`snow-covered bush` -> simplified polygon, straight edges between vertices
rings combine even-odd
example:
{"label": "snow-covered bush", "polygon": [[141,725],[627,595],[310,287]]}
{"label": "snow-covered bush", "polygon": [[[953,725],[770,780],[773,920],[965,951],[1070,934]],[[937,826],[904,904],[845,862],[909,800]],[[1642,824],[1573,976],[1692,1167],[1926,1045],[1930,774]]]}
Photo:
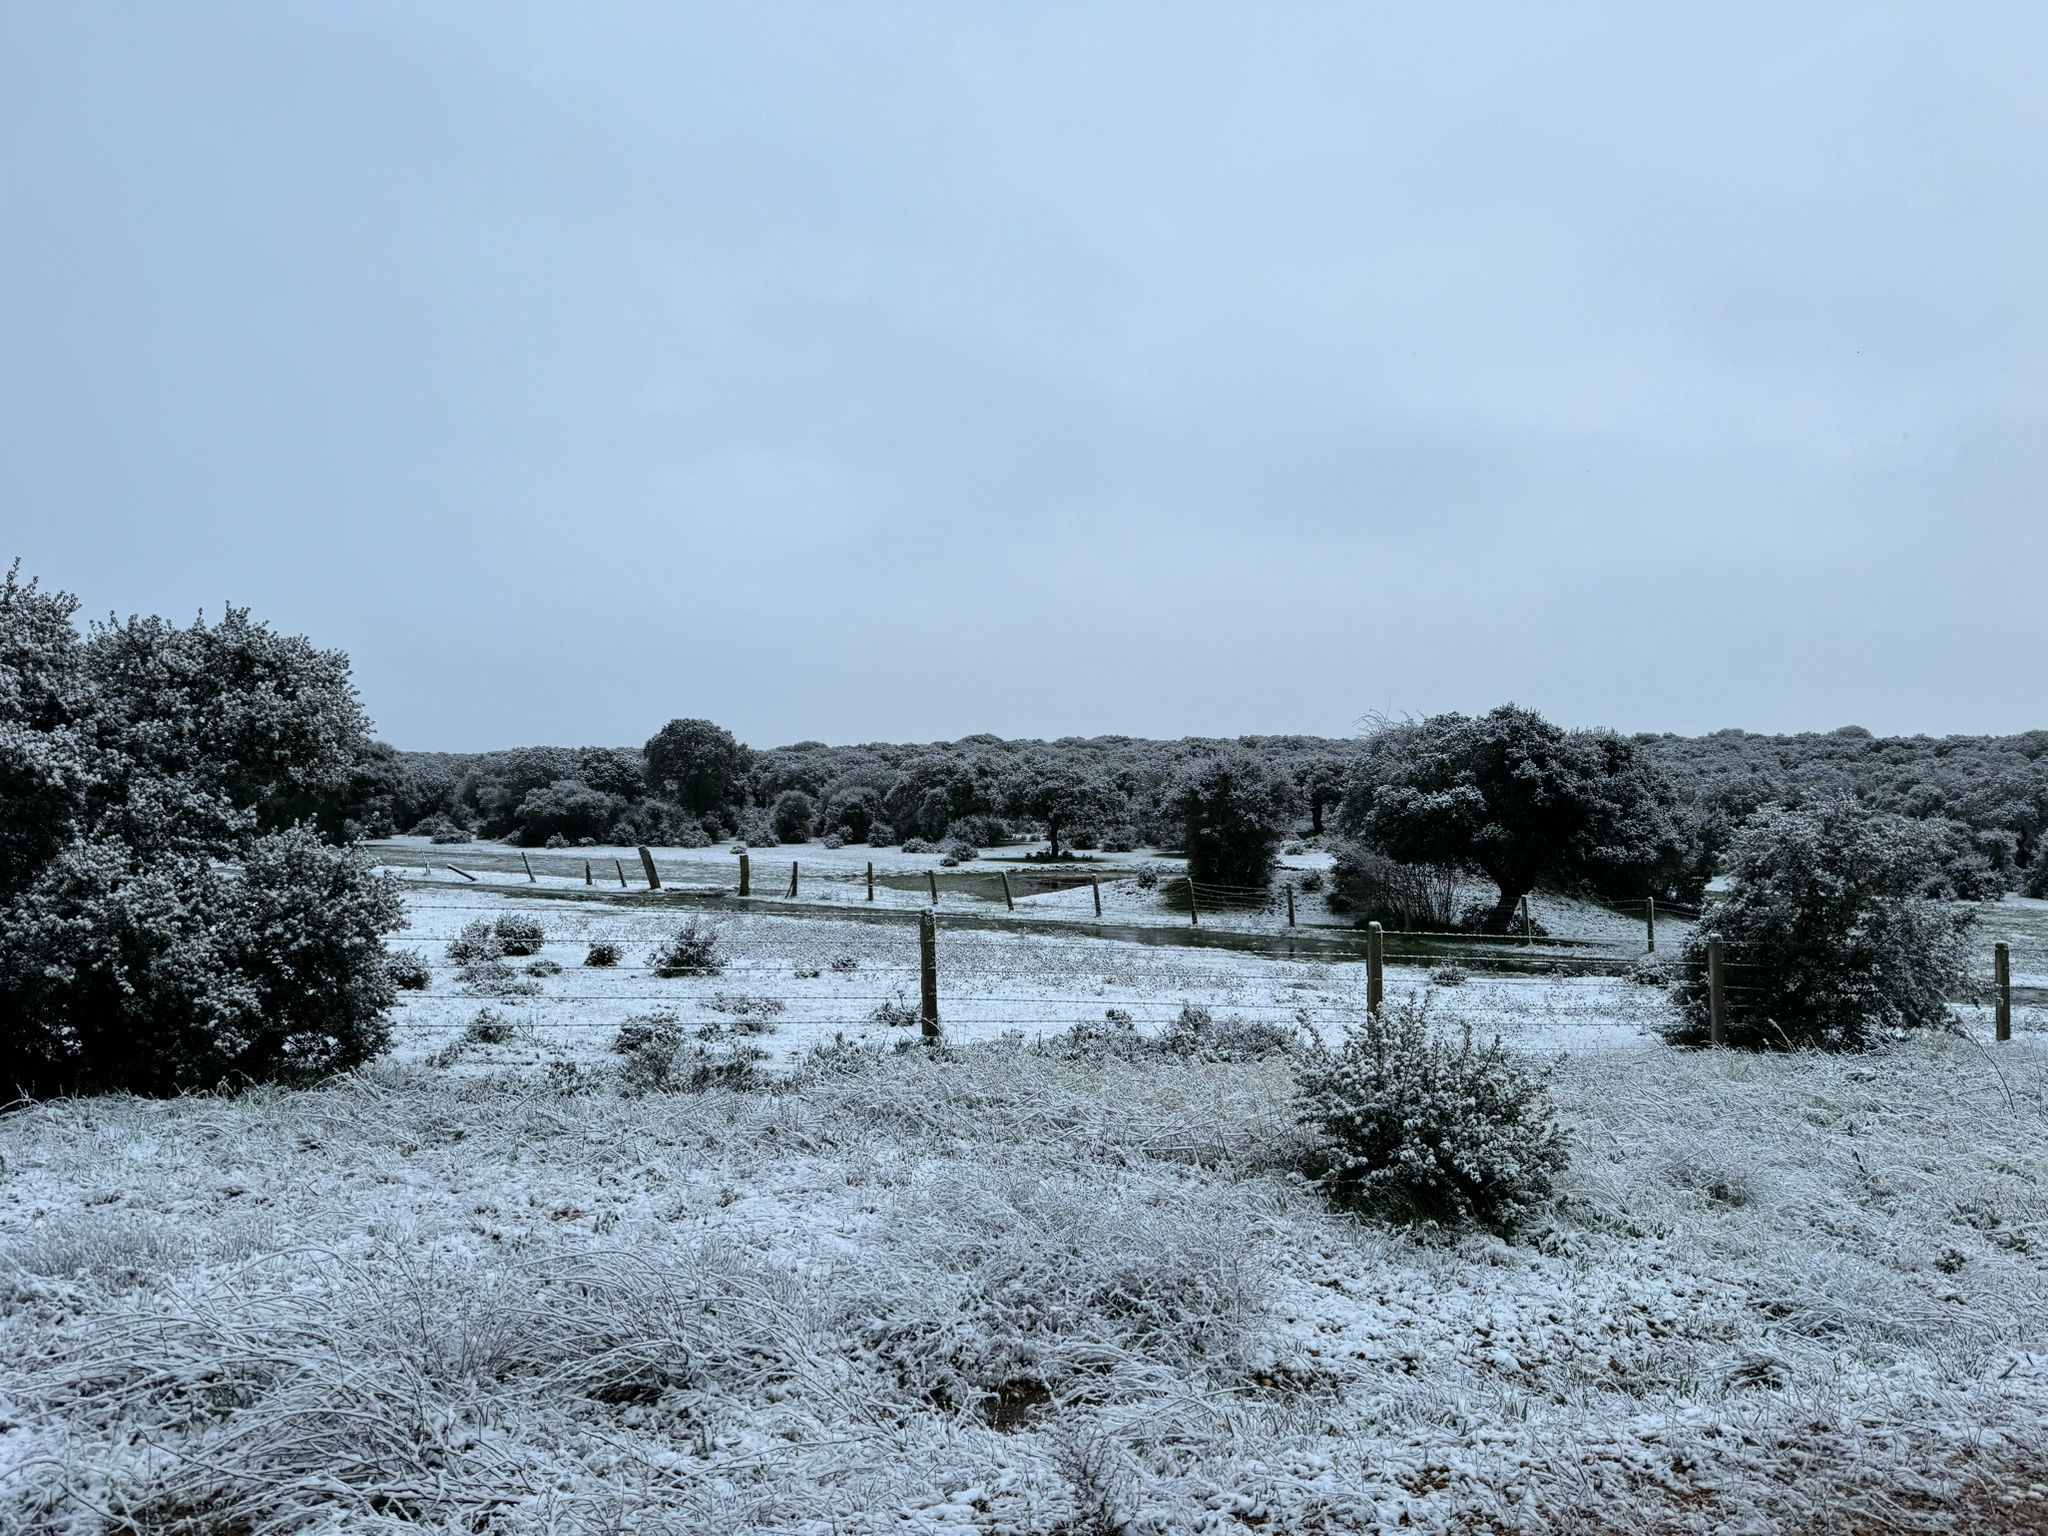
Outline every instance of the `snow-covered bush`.
{"label": "snow-covered bush", "polygon": [[1428,1002],[1407,999],[1348,1028],[1339,1048],[1313,1047],[1298,1070],[1295,1101],[1298,1118],[1322,1138],[1308,1168],[1331,1199],[1342,1206],[1405,1218],[1452,1222],[1504,1223],[1546,1196],[1566,1159],[1565,1140],[1551,1113],[1544,1076],[1505,1054],[1497,1038],[1488,1048],[1475,1048],[1468,1023],[1454,1042],[1430,1024]]}
{"label": "snow-covered bush", "polygon": [[395,988],[381,936],[403,924],[396,888],[352,853],[324,845],[306,828],[251,839],[239,868],[206,860],[150,859],[119,843],[74,842],[48,864],[16,901],[0,908],[0,1083],[37,1093],[121,1090],[155,1094],[266,1080],[304,1081],[357,1065],[386,1048]]}
{"label": "snow-covered bush", "polygon": [[427,837],[435,844],[449,844],[466,843],[473,840],[473,834],[445,814],[437,812],[421,820],[410,829],[410,835]]}
{"label": "snow-covered bush", "polygon": [[619,1088],[626,1093],[697,1091],[715,1087],[744,1088],[755,1086],[760,1080],[759,1062],[767,1055],[755,1047],[738,1044],[715,1048],[687,1038],[680,1019],[671,1011],[663,1010],[626,1021],[615,1040],[613,1049],[622,1058],[618,1071]]}
{"label": "snow-covered bush", "polygon": [[949,837],[940,845],[941,863],[948,867],[954,867],[971,861],[979,856],[979,849],[971,843],[957,837]]}
{"label": "snow-covered bush", "polygon": [[1318,869],[1310,869],[1302,873],[1298,878],[1297,887],[1302,894],[1316,894],[1322,892],[1326,883],[1324,872]]}
{"label": "snow-covered bush", "polygon": [[492,927],[504,955],[518,957],[530,956],[538,953],[544,942],[544,930],[539,918],[528,914],[508,913],[497,918]]}
{"label": "snow-covered bush", "polygon": [[1229,1014],[1219,1020],[1205,1004],[1184,1003],[1179,1014],[1170,1022],[1158,1041],[1162,1049],[1177,1055],[1211,1061],[1249,1060],[1293,1049],[1300,1041],[1299,1031],[1267,1021],[1247,1020]]}
{"label": "snow-covered bush", "polygon": [[1429,979],[1432,985],[1443,987],[1461,986],[1469,979],[1468,972],[1461,966],[1451,961],[1444,961],[1433,967],[1429,974]]}
{"label": "snow-covered bush", "polygon": [[785,843],[802,843],[810,837],[817,815],[817,805],[811,796],[798,789],[788,789],[777,797],[769,813],[770,824],[776,838]]}
{"label": "snow-covered bush", "polygon": [[589,944],[584,963],[587,967],[607,968],[617,966],[622,958],[622,947],[615,942],[607,940],[594,940]]}
{"label": "snow-covered bush", "polygon": [[1457,925],[1457,884],[1455,871],[1446,867],[1403,864],[1354,840],[1340,839],[1334,844],[1329,903],[1333,910],[1353,915],[1360,925],[1377,920],[1387,928],[1411,932],[1448,931]]}
{"label": "snow-covered bush", "polygon": [[904,841],[901,845],[902,851],[906,853],[931,853],[937,851],[937,845],[922,838],[912,837]]}
{"label": "snow-covered bush", "polygon": [[821,840],[821,845],[828,850],[837,850],[843,848],[851,838],[848,829],[840,828],[825,835]]}
{"label": "snow-covered bush", "polygon": [[415,951],[400,950],[388,952],[386,960],[387,972],[394,986],[401,990],[424,990],[430,985],[430,969],[427,960]]}
{"label": "snow-covered bush", "polygon": [[501,1044],[511,1040],[515,1028],[509,1019],[489,1008],[481,1009],[463,1031],[462,1038],[464,1042],[483,1044]]}
{"label": "snow-covered bush", "polygon": [[559,962],[547,958],[533,959],[526,968],[526,975],[542,978],[551,977],[561,974],[563,967]]}
{"label": "snow-covered bush", "polygon": [[446,950],[448,958],[462,964],[501,958],[505,952],[502,941],[489,920],[480,918],[467,923],[449,943]]}
{"label": "snow-covered bush", "polygon": [[1972,915],[1920,898],[1930,876],[1926,840],[1906,818],[1868,811],[1851,800],[1828,800],[1797,809],[1764,806],[1734,838],[1728,861],[1732,889],[1709,905],[1680,952],[1673,995],[1681,1017],[1670,1036],[1685,1044],[1705,1043],[1709,1029],[1708,941],[1723,941],[1730,1010],[1723,1036],[1725,1043],[1766,1048],[1858,1049],[1898,1030],[1943,1027],[1950,1021],[1947,999],[1959,989],[1968,955],[1964,937]]}
{"label": "snow-covered bush", "polygon": [[688,976],[710,976],[722,974],[724,967],[722,934],[716,925],[696,916],[691,916],[682,923],[671,938],[656,948],[650,957],[650,963],[655,975],[670,979]]}

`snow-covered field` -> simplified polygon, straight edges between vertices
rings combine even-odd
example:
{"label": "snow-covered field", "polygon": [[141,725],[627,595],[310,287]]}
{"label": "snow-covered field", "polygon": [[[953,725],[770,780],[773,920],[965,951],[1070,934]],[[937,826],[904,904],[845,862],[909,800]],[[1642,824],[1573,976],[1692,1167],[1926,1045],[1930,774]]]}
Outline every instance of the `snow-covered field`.
{"label": "snow-covered field", "polygon": [[[2018,1041],[1993,1050],[1981,1009],[1959,1014],[1969,1033],[1848,1060],[1675,1052],[1655,1038],[1663,994],[1619,979],[1517,977],[1437,991],[1431,1007],[1558,1064],[1554,1090],[1575,1151],[1554,1210],[1514,1238],[1434,1238],[1333,1213],[1289,1171],[1298,1148],[1287,1063],[1075,1056],[1057,1032],[1120,1007],[1141,1031],[1184,1004],[1331,1032],[1362,1002],[1358,966],[1043,933],[940,930],[945,1052],[888,1050],[913,1031],[869,1018],[878,1001],[916,997],[914,925],[818,911],[724,916],[725,974],[663,981],[641,967],[675,909],[508,897],[542,918],[559,972],[526,999],[469,996],[441,953],[448,935],[507,896],[418,889],[407,947],[436,962],[430,990],[405,996],[394,1059],[328,1088],[161,1102],[106,1099],[28,1107],[0,1122],[0,1530],[218,1535],[280,1531],[980,1533],[2039,1531],[2048,1517],[2048,1021],[2024,1011]],[[611,1075],[617,1023],[662,1006],[711,1039],[770,1051],[763,1087],[626,1096]],[[509,1040],[458,1042],[485,1005],[514,1024]],[[620,940],[626,965],[606,973],[580,965],[590,937]],[[1390,993],[1423,987],[1422,972],[1389,968]]]}

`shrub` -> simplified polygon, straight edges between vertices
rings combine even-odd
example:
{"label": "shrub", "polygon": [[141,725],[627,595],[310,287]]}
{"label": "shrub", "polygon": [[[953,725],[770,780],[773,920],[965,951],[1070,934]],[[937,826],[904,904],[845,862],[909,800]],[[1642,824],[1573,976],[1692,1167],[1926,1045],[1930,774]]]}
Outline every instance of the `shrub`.
{"label": "shrub", "polygon": [[428,837],[431,842],[438,844],[451,844],[466,843],[473,840],[470,831],[442,813],[435,813],[414,824],[409,835]]}
{"label": "shrub", "polygon": [[775,1027],[772,1021],[786,1011],[786,1004],[780,998],[742,994],[716,993],[705,1004],[715,1012],[732,1015],[736,1021],[734,1027],[744,1033],[765,1034],[773,1032]]}
{"label": "shrub", "polygon": [[859,970],[860,963],[858,959],[851,955],[841,955],[834,958],[830,963],[830,967],[836,974],[853,974]]}
{"label": "shrub", "polygon": [[865,840],[870,846],[881,848],[895,845],[898,841],[895,829],[890,825],[876,820],[869,828]]}
{"label": "shrub", "polygon": [[1118,826],[1107,831],[1101,836],[1100,845],[1102,851],[1115,853],[1130,852],[1138,846],[1138,835],[1134,828],[1126,826]]}
{"label": "shrub", "polygon": [[737,1088],[753,1087],[759,1080],[759,1063],[766,1055],[755,1047],[737,1045],[717,1050],[687,1039],[678,1019],[672,1012],[662,1011],[627,1020],[614,1041],[614,1050],[624,1058],[619,1067],[620,1088],[628,1093],[702,1090],[719,1086]]}
{"label": "shrub", "polygon": [[622,958],[622,947],[614,942],[606,940],[595,940],[590,943],[585,958],[584,965],[588,967],[608,968],[617,966]]}
{"label": "shrub", "polygon": [[1931,878],[1926,841],[1912,822],[1837,798],[1798,809],[1766,805],[1735,836],[1729,855],[1730,891],[1708,906],[1680,952],[1673,996],[1681,1017],[1670,1036],[1683,1043],[1703,1043],[1709,1032],[1708,941],[1721,939],[1733,994],[1724,1041],[1757,1047],[1862,1048],[1890,1031],[1946,1026],[1950,1017],[1946,1000],[1961,986],[1967,957],[1964,937],[1973,914],[1953,911],[1919,896]]}
{"label": "shrub", "polygon": [[1414,932],[1449,931],[1457,927],[1457,886],[1455,870],[1442,866],[1402,864],[1353,840],[1339,840],[1333,851],[1329,903],[1333,910],[1351,914],[1360,925],[1376,920],[1391,929]]}
{"label": "shrub", "polygon": [[306,1081],[356,1066],[387,1047],[395,985],[382,937],[404,922],[395,882],[373,873],[357,855],[321,844],[308,828],[250,839],[239,869],[204,858],[150,860],[117,843],[73,842],[45,865],[16,901],[0,907],[0,1077],[9,1092],[127,1091],[160,1094],[254,1080]]}
{"label": "shrub", "polygon": [[957,837],[949,837],[940,846],[940,851],[943,856],[942,862],[949,867],[957,866],[971,861],[979,856],[979,848]]}
{"label": "shrub", "polygon": [[975,849],[1000,845],[1008,839],[1007,827],[1001,819],[992,815],[975,815],[955,819],[946,826],[942,842],[958,842]]}
{"label": "shrub", "polygon": [[1162,871],[1158,865],[1148,864],[1138,869],[1133,876],[1134,884],[1140,889],[1148,892],[1156,890],[1159,885]]}
{"label": "shrub", "polygon": [[1207,1061],[1233,1061],[1250,1060],[1292,1049],[1299,1042],[1296,1031],[1268,1021],[1249,1021],[1230,1015],[1218,1021],[1206,1005],[1187,1003],[1159,1038],[1160,1048],[1171,1054]]}
{"label": "shrub", "polygon": [[794,965],[792,974],[795,979],[818,979],[822,973],[819,967],[798,962]]}
{"label": "shrub", "polygon": [[544,929],[539,919],[527,914],[508,914],[498,917],[492,928],[505,956],[523,957],[538,954],[544,942]]}
{"label": "shrub", "polygon": [[827,849],[836,850],[844,847],[851,837],[848,829],[842,828],[826,835],[822,840],[822,846]]}
{"label": "shrub", "polygon": [[541,990],[538,982],[518,974],[502,956],[492,955],[464,962],[458,969],[458,979],[466,989],[476,994],[501,998],[537,995]]}
{"label": "shrub", "polygon": [[723,973],[722,938],[717,926],[693,915],[683,922],[672,937],[653,952],[650,962],[655,974],[670,979],[688,976],[715,976]]}
{"label": "shrub", "polygon": [[936,852],[938,846],[921,838],[913,837],[904,841],[901,846],[902,852],[920,854]]}
{"label": "shrub", "polygon": [[401,990],[424,990],[429,986],[431,978],[429,965],[425,958],[413,950],[390,951],[386,958],[387,973],[395,987]]}
{"label": "shrub", "polygon": [[552,977],[562,973],[563,967],[559,962],[546,958],[533,960],[526,968],[526,974],[535,977]]}
{"label": "shrub", "polygon": [[568,839],[560,833],[552,833],[545,839],[544,847],[551,849],[563,849],[570,846]]}
{"label": "shrub", "polygon": [[1324,872],[1319,869],[1310,869],[1302,873],[1297,881],[1299,891],[1304,894],[1316,894],[1324,889],[1326,878]]}
{"label": "shrub", "polygon": [[508,1042],[514,1034],[514,1026],[508,1019],[489,1008],[481,1009],[464,1030],[461,1038],[464,1043],[491,1044],[500,1044]]}
{"label": "shrub", "polygon": [[1435,966],[1429,973],[1429,979],[1432,984],[1441,987],[1450,987],[1461,986],[1469,979],[1468,974],[1464,968],[1453,962],[1446,961]]}
{"label": "shrub", "polygon": [[881,1002],[869,1015],[871,1021],[891,1027],[911,1027],[921,1024],[921,1014],[918,1007],[899,996]]}
{"label": "shrub", "polygon": [[1409,999],[1348,1028],[1339,1049],[1314,1046],[1296,1073],[1296,1116],[1322,1138],[1308,1170],[1331,1199],[1341,1206],[1409,1219],[1506,1223],[1546,1196],[1566,1159],[1565,1140],[1551,1113],[1544,1077],[1506,1055],[1497,1039],[1485,1049],[1474,1049],[1468,1024],[1455,1045],[1430,1026],[1427,1003]]}
{"label": "shrub", "polygon": [[477,919],[465,925],[447,947],[447,957],[465,965],[501,958],[504,953],[502,941],[490,922],[484,919]]}
{"label": "shrub", "polygon": [[802,842],[808,839],[815,823],[817,808],[813,798],[799,789],[788,789],[777,797],[769,813],[769,821],[776,838],[783,842]]}

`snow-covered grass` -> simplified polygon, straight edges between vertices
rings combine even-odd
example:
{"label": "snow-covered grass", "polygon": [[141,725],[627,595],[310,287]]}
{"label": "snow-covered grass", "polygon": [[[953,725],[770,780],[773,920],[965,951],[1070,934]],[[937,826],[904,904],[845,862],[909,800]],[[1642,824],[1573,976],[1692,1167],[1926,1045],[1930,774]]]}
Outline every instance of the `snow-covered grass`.
{"label": "snow-covered grass", "polygon": [[[396,1062],[320,1090],[39,1105],[0,1119],[0,1529],[210,1533],[328,1530],[976,1532],[2039,1530],[2048,1519],[2043,1423],[2048,1407],[2048,1046],[1931,1038],[1863,1059],[1674,1052],[1610,1017],[1600,1047],[1566,1054],[1553,1089],[1575,1147],[1557,1208],[1514,1238],[1433,1238],[1332,1213],[1297,1179],[1286,1060],[1078,1059],[1011,1039],[927,1052],[825,1053],[764,1089],[623,1097],[596,1065],[478,1072]],[[1436,1001],[1535,1042],[1582,1037],[1508,1006],[1543,991],[1595,1022],[1604,996],[1581,982],[1455,990]]]}

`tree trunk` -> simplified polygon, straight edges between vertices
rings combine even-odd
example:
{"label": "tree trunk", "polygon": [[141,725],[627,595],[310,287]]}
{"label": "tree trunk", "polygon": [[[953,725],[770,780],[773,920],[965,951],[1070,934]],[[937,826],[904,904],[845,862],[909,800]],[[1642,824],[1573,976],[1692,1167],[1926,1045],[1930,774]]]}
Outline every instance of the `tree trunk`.
{"label": "tree trunk", "polygon": [[1049,857],[1056,860],[1059,856],[1059,822],[1048,817],[1049,849]]}
{"label": "tree trunk", "polygon": [[1488,912],[1484,926],[1488,933],[1506,934],[1511,931],[1516,918],[1519,904],[1530,888],[1520,885],[1501,885],[1499,902]]}
{"label": "tree trunk", "polygon": [[1319,797],[1311,797],[1310,801],[1311,823],[1311,836],[1322,836],[1324,801]]}

